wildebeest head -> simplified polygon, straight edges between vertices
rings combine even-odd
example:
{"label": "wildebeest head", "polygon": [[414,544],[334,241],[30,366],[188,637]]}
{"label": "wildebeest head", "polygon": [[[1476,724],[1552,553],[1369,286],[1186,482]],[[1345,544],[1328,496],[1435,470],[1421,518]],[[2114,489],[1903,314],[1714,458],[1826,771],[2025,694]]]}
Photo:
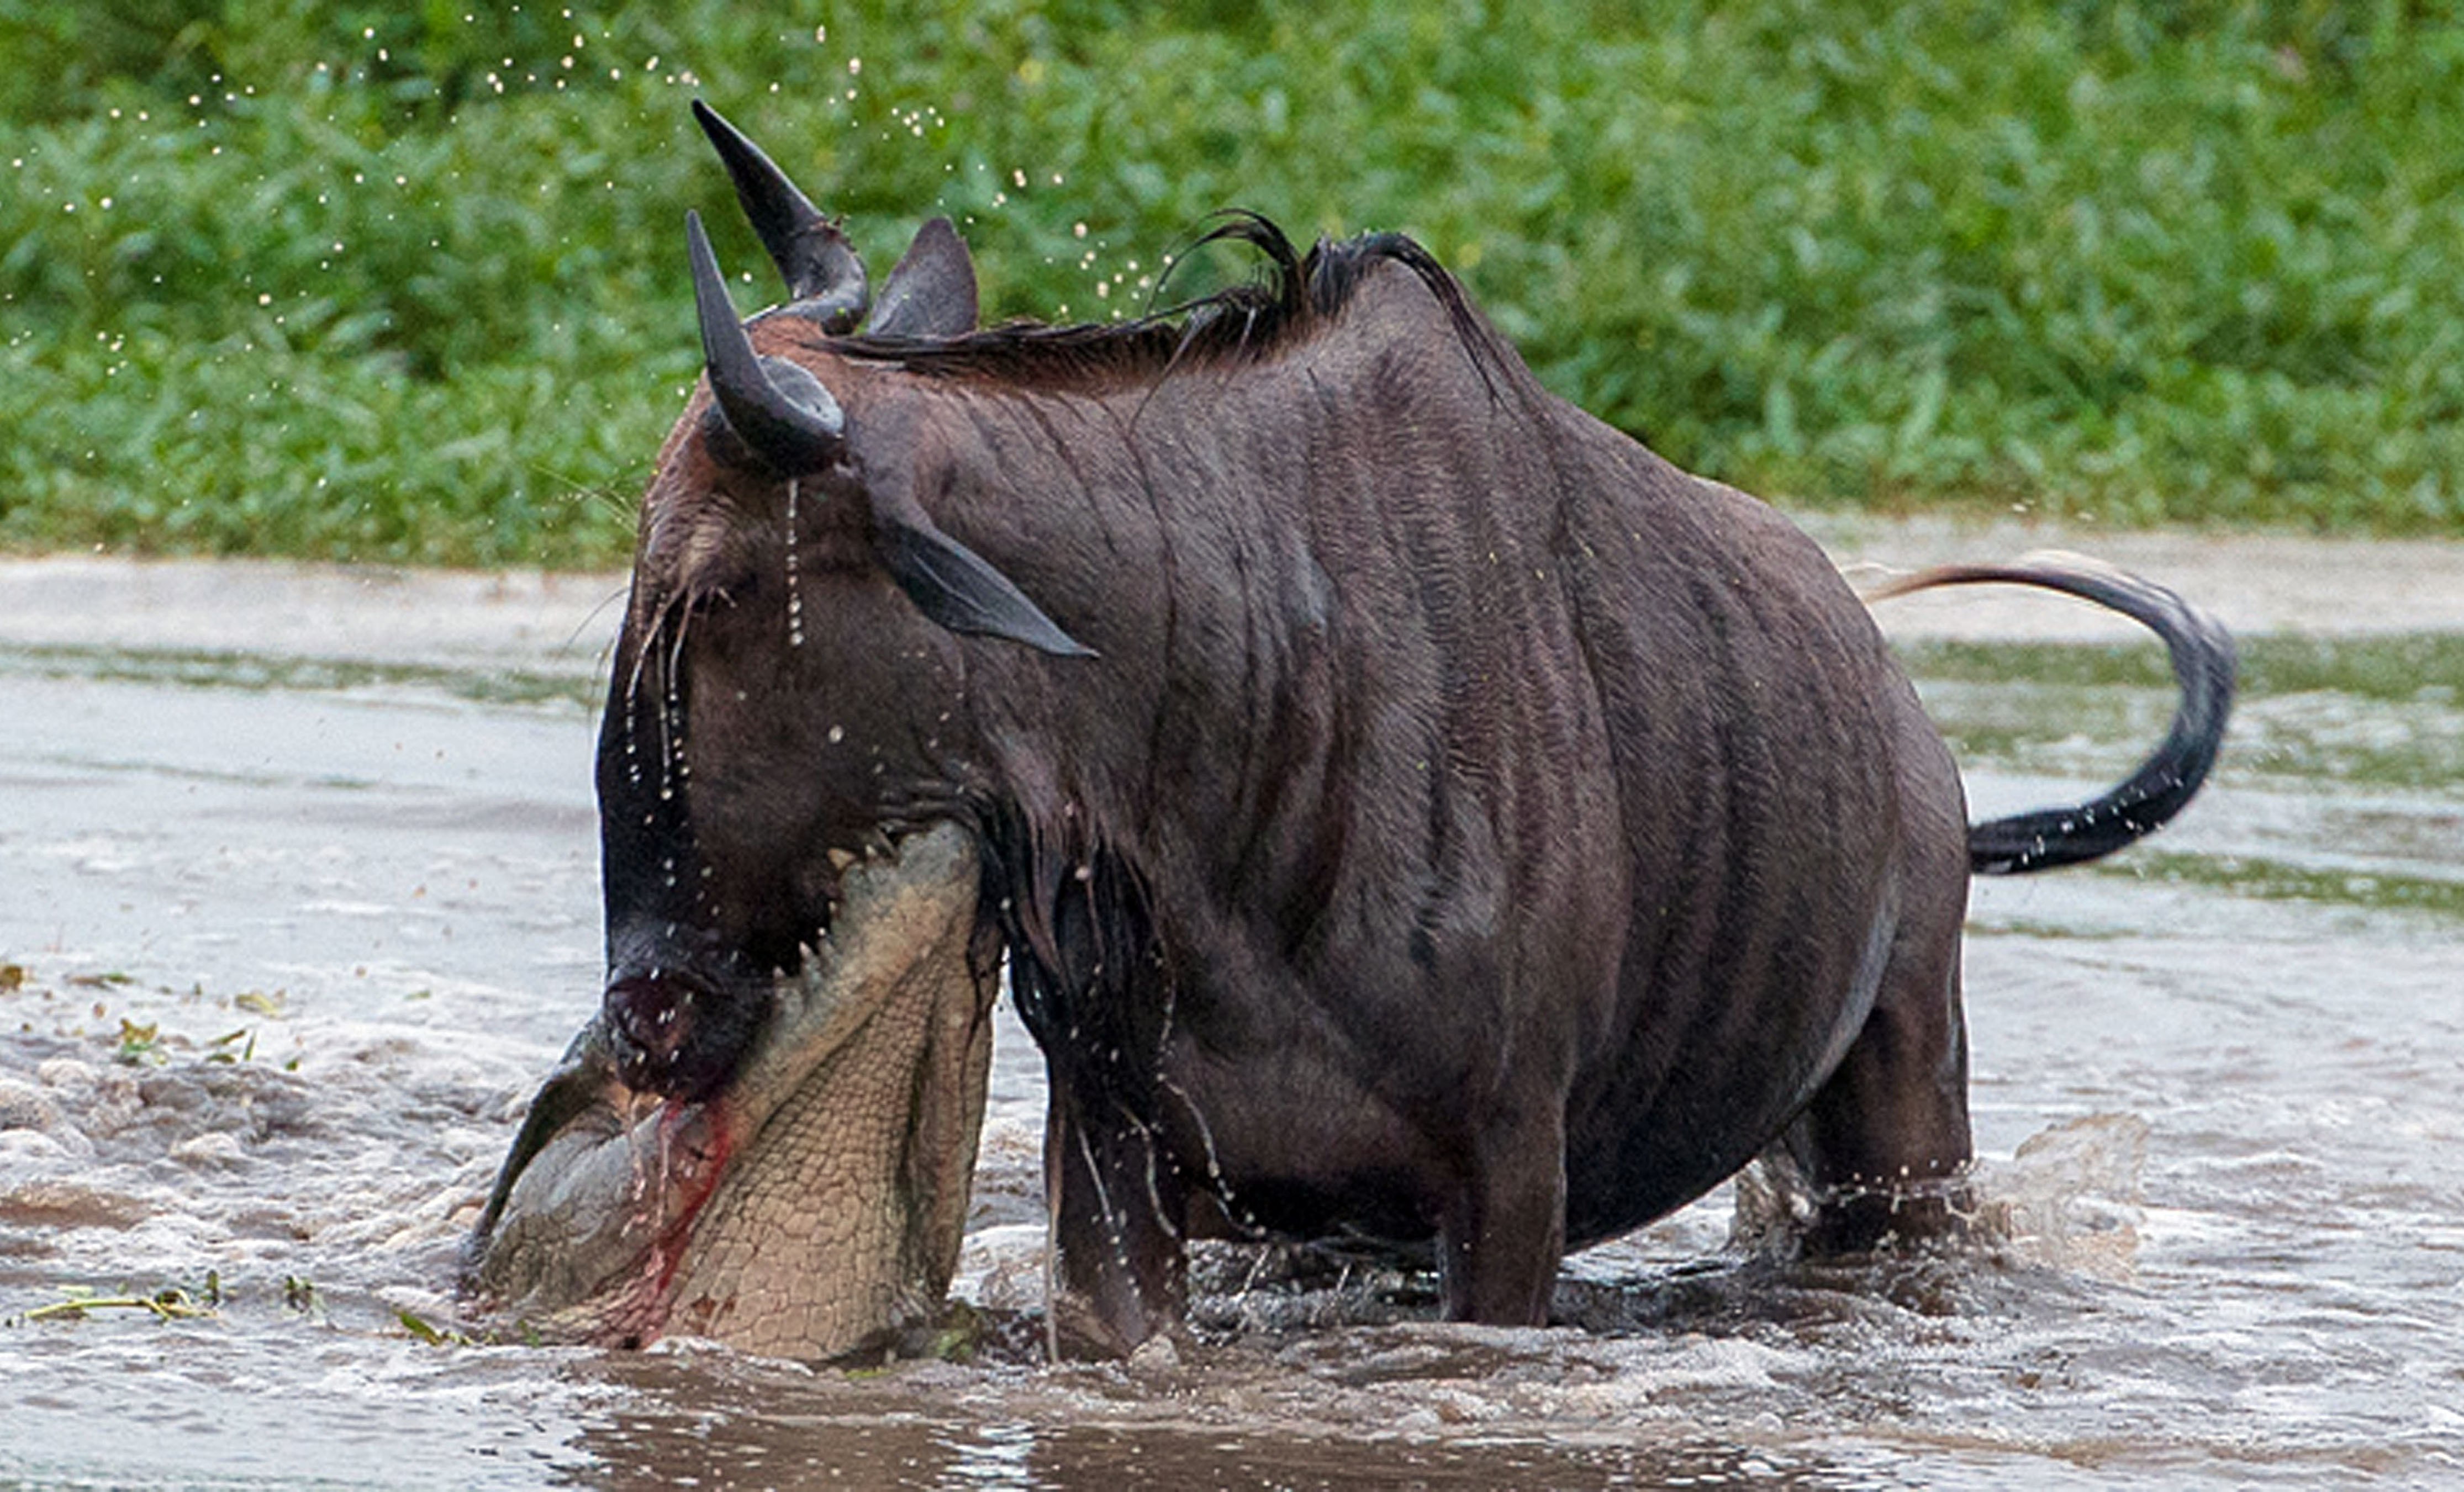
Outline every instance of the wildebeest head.
{"label": "wildebeest head", "polygon": [[827,932],[840,874],[854,856],[891,852],[895,836],[957,813],[985,766],[960,705],[965,647],[1021,647],[1063,661],[1088,653],[995,565],[939,529],[924,503],[937,475],[931,433],[898,399],[881,397],[882,365],[838,355],[832,340],[865,321],[872,343],[941,340],[975,329],[976,283],[966,251],[946,220],[928,223],[872,302],[855,251],[759,150],[705,106],[695,105],[792,296],[788,304],[740,322],[697,216],[686,225],[707,375],[662,450],[643,505],[632,594],[618,650],[599,757],[610,969],[605,1009],[626,1080],[642,1088],[691,1097],[725,1080],[761,1016],[766,980]]}

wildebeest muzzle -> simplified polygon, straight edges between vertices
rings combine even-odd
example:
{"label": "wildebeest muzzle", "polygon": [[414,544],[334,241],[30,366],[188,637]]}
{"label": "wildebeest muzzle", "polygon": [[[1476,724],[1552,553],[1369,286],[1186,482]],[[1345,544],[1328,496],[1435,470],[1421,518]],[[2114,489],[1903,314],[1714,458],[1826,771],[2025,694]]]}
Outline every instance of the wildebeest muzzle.
{"label": "wildebeest muzzle", "polygon": [[765,1013],[767,984],[737,955],[715,946],[716,941],[670,925],[615,938],[603,1006],[620,1078],[630,1087],[688,1101],[701,1100],[727,1083],[757,1035]]}

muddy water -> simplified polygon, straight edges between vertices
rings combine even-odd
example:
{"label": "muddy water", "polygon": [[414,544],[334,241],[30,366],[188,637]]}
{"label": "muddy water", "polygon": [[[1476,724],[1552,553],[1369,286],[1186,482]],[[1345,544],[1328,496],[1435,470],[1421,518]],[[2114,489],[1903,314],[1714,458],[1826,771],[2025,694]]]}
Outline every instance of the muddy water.
{"label": "muddy water", "polygon": [[[1569,1263],[1552,1330],[1502,1332],[1432,1324],[1426,1279],[1225,1248],[1202,1259],[1201,1344],[1121,1367],[1045,1369],[1023,1347],[1038,1288],[1040,1064],[1016,1025],[1005,1026],[961,1291],[991,1324],[979,1358],[850,1377],[681,1344],[632,1355],[461,1341],[448,1285],[453,1256],[530,1088],[592,1004],[598,959],[587,644],[541,668],[473,655],[327,668],[285,654],[0,644],[0,1481],[131,1485],[854,1485],[989,1488],[1723,1485],[1802,1487],[2436,1484],[2464,1481],[2464,650],[2447,638],[2254,643],[2251,694],[2220,783],[2179,828],[2109,867],[1979,887],[1968,966],[1989,1241],[1945,1256],[1846,1270],[1786,1264],[1731,1237],[1762,1215],[1750,1185]],[[1989,810],[2033,804],[2108,778],[2159,731],[2167,701],[2151,649],[1924,643],[1911,653]]]}

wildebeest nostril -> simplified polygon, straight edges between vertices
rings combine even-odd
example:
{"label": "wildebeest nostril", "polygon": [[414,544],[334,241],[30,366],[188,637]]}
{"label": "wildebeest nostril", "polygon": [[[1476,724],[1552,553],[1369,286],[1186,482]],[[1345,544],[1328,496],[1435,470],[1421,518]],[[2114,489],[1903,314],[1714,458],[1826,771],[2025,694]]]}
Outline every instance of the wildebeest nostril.
{"label": "wildebeest nostril", "polygon": [[743,999],[732,998],[716,988],[673,970],[652,969],[620,974],[606,987],[603,1005],[621,1079],[634,1088],[690,1100],[703,1097],[729,1078],[753,1031]]}

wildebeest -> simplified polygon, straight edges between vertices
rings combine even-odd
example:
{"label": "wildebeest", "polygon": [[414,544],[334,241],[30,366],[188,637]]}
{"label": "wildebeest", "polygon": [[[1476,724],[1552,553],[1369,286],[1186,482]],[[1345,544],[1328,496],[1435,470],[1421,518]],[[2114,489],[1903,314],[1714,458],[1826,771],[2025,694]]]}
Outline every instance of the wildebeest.
{"label": "wildebeest", "polygon": [[842,868],[932,824],[962,825],[981,859],[979,907],[1048,1067],[1054,1322],[1080,1344],[1123,1350],[1177,1319],[1190,1238],[1225,1233],[1434,1243],[1447,1316],[1493,1324],[1545,1321],[1563,1252],[1638,1227],[1769,1152],[1801,1174],[1817,1208],[1810,1246],[1846,1249],[1953,1226],[1970,1145],[1959,954],[1969,877],[2101,855],[2178,811],[2213,761],[2233,688],[2230,642],[2167,591],[2095,568],[2040,563],[1954,573],[2067,589],[2127,612],[2167,639],[2185,697],[2169,736],[2130,780],[2089,804],[1969,827],[1955,765],[1863,607],[1817,547],[1762,501],[1685,472],[1544,390],[1425,250],[1394,233],[1296,251],[1264,219],[1234,215],[1215,230],[1262,255],[1264,277],[1163,315],[1109,326],[979,326],[973,267],[946,223],[927,227],[871,304],[854,250],[757,147],[696,104],[791,298],[740,323],[696,218],[687,231],[708,370],[649,480],[599,756],[609,967],[603,1020],[626,1084],[686,1100],[724,1090],[803,949],[830,936]]}

